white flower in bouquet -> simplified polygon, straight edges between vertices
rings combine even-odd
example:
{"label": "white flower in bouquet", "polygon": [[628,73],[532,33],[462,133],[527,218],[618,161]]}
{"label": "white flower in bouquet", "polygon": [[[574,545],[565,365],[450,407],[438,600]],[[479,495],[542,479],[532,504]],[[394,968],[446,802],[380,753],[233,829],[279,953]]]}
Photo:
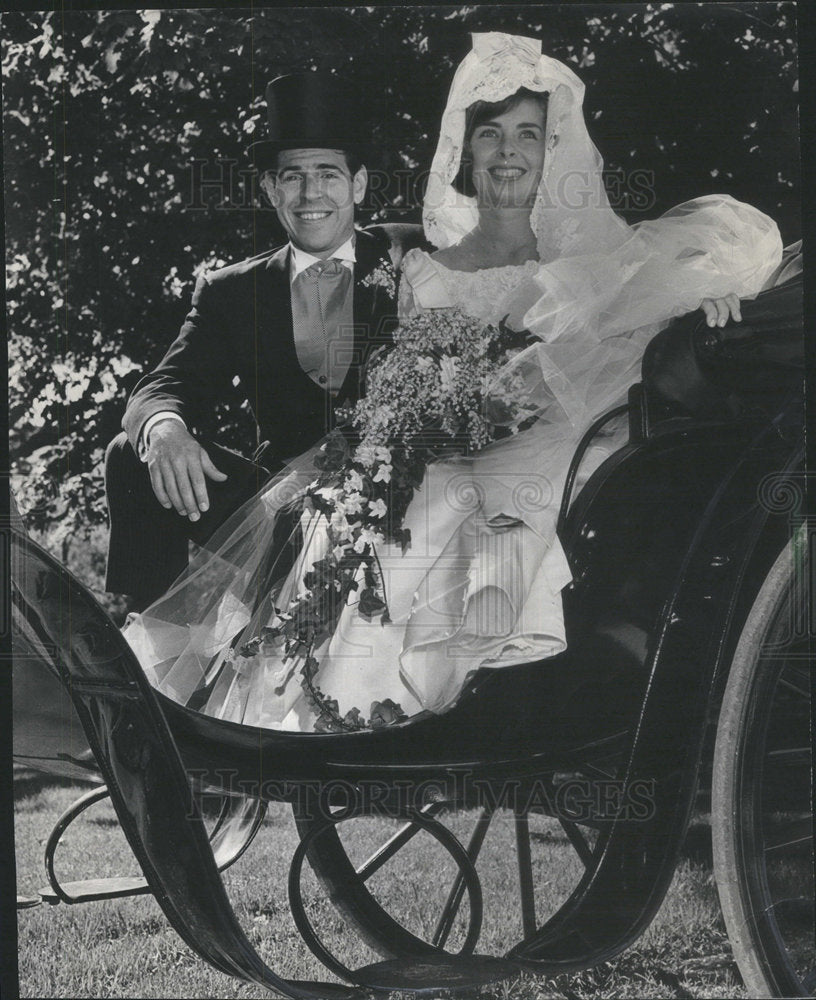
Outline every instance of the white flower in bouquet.
{"label": "white flower in bouquet", "polygon": [[354,550],[359,554],[363,553],[367,546],[373,546],[380,544],[384,541],[384,536],[379,532],[375,531],[367,527],[363,527],[359,532],[353,546]]}
{"label": "white flower in bouquet", "polygon": [[[356,449],[354,453],[354,461],[366,468],[371,468],[376,461],[375,451],[373,446],[362,442]],[[360,473],[353,469],[348,473],[349,479],[353,476],[358,478],[352,482],[351,488],[357,490],[362,489],[362,480],[360,477]]]}
{"label": "white flower in bouquet", "polygon": [[443,357],[440,362],[440,388],[443,395],[449,397],[453,395],[456,389],[457,361],[456,357]]}
{"label": "white flower in bouquet", "polygon": [[[358,495],[364,486],[363,479],[360,473],[356,469],[352,469],[347,473],[344,486],[347,492],[350,491],[350,495]],[[355,454],[355,459],[363,464],[367,464],[359,457]],[[373,451],[372,456],[373,459]]]}
{"label": "white flower in bouquet", "polygon": [[367,499],[363,497],[361,493],[356,491],[346,495],[345,504],[345,514],[350,515],[361,513],[364,505],[368,503]]}
{"label": "white flower in bouquet", "polygon": [[[501,433],[516,432],[536,415],[526,401],[525,380],[511,362],[526,337],[501,326],[489,326],[459,311],[445,309],[422,314],[402,323],[394,334],[394,347],[375,361],[368,375],[366,395],[347,414],[347,432],[357,436],[356,448],[351,449],[341,428],[333,432],[315,460],[321,474],[306,492],[306,498],[325,519],[329,548],[304,576],[304,586],[274,631],[283,637],[287,655],[306,652],[301,669],[303,690],[316,717],[316,730],[338,732],[397,722],[405,717],[399,705],[391,705],[386,717],[373,711],[368,723],[355,707],[341,717],[335,701],[317,687],[315,679],[320,667],[313,650],[331,632],[342,609],[356,592],[355,611],[367,620],[379,618],[384,627],[390,621],[376,550],[388,540],[410,547],[410,533],[402,527],[406,510],[429,462],[485,447]],[[258,647],[252,639],[238,654],[249,655]]]}

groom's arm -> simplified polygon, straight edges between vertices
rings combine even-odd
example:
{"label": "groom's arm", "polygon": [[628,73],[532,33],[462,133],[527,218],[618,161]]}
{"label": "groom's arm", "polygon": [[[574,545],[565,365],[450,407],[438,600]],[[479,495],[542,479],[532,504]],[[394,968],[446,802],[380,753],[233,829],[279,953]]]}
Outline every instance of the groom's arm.
{"label": "groom's arm", "polygon": [[178,336],[158,366],[138,383],[129,400],[122,424],[134,449],[147,464],[153,490],[160,503],[193,521],[210,506],[205,478],[221,481],[225,478],[187,429],[230,394],[235,367],[233,329],[226,321],[218,302],[220,288],[215,288],[206,274],[197,281],[190,310]]}
{"label": "groom's arm", "polygon": [[190,310],[177,337],[159,364],[138,382],[130,396],[122,424],[135,451],[139,452],[145,425],[159,413],[172,414],[188,427],[194,426],[216,403],[225,399],[231,394],[235,365],[230,349],[232,326],[223,317],[219,302],[219,289],[213,285],[208,275],[201,275],[196,285]]}

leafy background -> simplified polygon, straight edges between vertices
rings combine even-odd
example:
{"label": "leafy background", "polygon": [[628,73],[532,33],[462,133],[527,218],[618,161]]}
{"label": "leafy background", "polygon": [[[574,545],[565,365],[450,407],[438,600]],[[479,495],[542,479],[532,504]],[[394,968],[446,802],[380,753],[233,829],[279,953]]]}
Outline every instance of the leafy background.
{"label": "leafy background", "polygon": [[[264,84],[279,73],[319,66],[353,76],[365,96],[360,103],[383,150],[388,183],[370,196],[362,222],[386,219],[418,221],[423,169],[431,162],[437,126],[454,68],[467,51],[472,30],[501,30],[541,37],[545,51],[568,63],[587,84],[586,112],[591,132],[606,161],[613,201],[629,222],[653,217],[679,201],[721,191],[754,204],[778,220],[786,244],[800,237],[796,33],[793,3],[625,4],[561,4],[554,6],[369,7],[15,12],[2,14],[6,239],[12,485],[29,524],[66,560],[105,520],[102,467],[105,444],[117,433],[127,394],[139,375],[158,361],[184,318],[195,277],[201,270],[260,252],[282,240],[274,215],[255,191],[244,150],[263,131]],[[255,440],[247,411],[227,404],[212,420],[222,442],[247,452]]]}

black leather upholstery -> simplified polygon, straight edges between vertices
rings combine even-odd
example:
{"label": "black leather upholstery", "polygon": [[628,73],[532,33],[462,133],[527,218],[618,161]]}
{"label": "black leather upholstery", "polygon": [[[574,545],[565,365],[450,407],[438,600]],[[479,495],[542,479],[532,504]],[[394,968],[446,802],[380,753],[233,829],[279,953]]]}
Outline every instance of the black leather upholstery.
{"label": "black leather upholstery", "polygon": [[645,386],[692,416],[703,419],[736,416],[746,408],[774,408],[778,398],[801,389],[804,375],[802,275],[796,270],[795,259],[788,261],[781,277],[794,274],[781,284],[762,292],[752,301],[742,302],[742,323],[730,321],[723,327],[708,327],[703,313],[699,310],[672,322],[648,346],[643,359],[642,376]]}

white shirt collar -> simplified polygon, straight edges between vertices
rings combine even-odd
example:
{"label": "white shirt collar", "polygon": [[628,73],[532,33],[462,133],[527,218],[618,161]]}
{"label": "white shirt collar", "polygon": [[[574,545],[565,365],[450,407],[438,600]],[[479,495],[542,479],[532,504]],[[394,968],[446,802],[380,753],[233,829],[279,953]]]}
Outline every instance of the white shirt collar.
{"label": "white shirt collar", "polygon": [[[293,281],[297,275],[315,263],[320,259],[301,249],[290,242],[290,277]],[[352,270],[356,259],[353,235],[332,253],[329,257],[342,261],[345,266]]]}

